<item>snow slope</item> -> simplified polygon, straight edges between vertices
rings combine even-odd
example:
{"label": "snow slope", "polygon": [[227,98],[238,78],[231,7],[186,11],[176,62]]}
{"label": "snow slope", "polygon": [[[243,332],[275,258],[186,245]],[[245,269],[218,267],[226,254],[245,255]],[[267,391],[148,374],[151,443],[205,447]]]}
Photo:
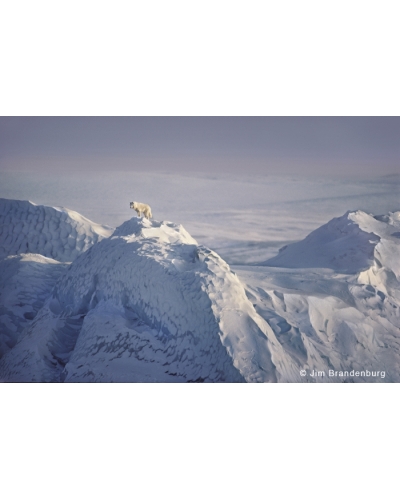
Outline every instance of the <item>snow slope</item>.
{"label": "snow slope", "polygon": [[79,254],[86,251],[89,247],[112,233],[113,228],[92,222],[76,212],[65,208],[51,207],[40,205],[27,201],[0,199],[0,258],[10,255],[37,253],[50,258],[56,259],[61,262],[70,262]]}
{"label": "snow slope", "polygon": [[[296,368],[298,373],[304,369],[303,382],[400,382],[400,351],[399,347],[400,329],[400,313],[399,302],[392,296],[383,294],[377,287],[357,283],[357,276],[340,274],[324,269],[290,269],[241,266],[234,268],[242,282],[246,285],[247,294],[258,314],[266,320],[274,332],[285,353],[290,359],[287,363]],[[295,379],[283,373],[278,380],[282,382],[291,382]],[[323,372],[323,376],[315,376],[314,370]],[[330,370],[338,373],[330,375]]]}
{"label": "snow slope", "polygon": [[236,266],[232,270],[216,253],[197,243],[182,226],[170,222],[133,218],[123,223],[107,238],[100,238],[68,265],[37,255],[10,256],[1,262],[0,304],[2,313],[3,355],[0,361],[0,381],[129,382],[400,382],[400,351],[399,347],[400,317],[400,222],[399,211],[376,217],[357,211],[332,220],[301,241],[287,247],[263,266]]}
{"label": "snow slope", "polygon": [[0,361],[0,376],[3,380],[26,381],[208,381],[277,381],[272,359],[275,340],[270,327],[255,311],[248,299],[240,282],[221,258],[213,252],[201,246],[180,226],[173,223],[134,218],[121,225],[110,238],[102,240],[76,259],[57,283],[46,304],[26,331],[23,339]]}
{"label": "snow slope", "polygon": [[[375,217],[357,210],[335,219],[315,231],[302,241],[289,246],[282,250],[280,255],[266,262],[270,267],[244,267],[236,268],[258,313],[268,322],[293,363],[306,372],[303,380],[321,382],[400,381],[400,224],[400,211]],[[311,375],[320,370],[324,375],[317,377]],[[339,375],[347,371],[349,376]]]}
{"label": "snow slope", "polygon": [[342,216],[334,219],[309,234],[304,240],[287,246],[281,249],[278,255],[263,263],[268,266],[294,268],[327,268],[346,273],[355,273],[368,268],[373,263],[375,247],[381,239],[398,242],[394,228],[400,225],[399,212],[389,214],[387,222],[380,221],[362,211],[348,212]]}
{"label": "snow slope", "polygon": [[0,261],[0,357],[16,344],[22,332],[43,306],[58,278],[65,272],[67,264],[50,259],[38,254],[23,254],[10,256]]}

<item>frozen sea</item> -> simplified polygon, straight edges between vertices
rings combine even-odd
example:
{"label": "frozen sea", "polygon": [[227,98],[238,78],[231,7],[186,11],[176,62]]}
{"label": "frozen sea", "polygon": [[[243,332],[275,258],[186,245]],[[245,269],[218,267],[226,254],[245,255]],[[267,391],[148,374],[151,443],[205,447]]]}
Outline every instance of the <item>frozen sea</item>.
{"label": "frozen sea", "polygon": [[116,227],[135,214],[129,209],[129,201],[138,201],[150,204],[155,219],[172,221],[183,225],[198,242],[214,250],[231,265],[257,264],[275,256],[280,247],[302,239],[314,229],[349,210],[362,210],[368,213],[377,214],[398,210],[400,203],[400,175],[363,178],[311,177],[250,174],[158,172],[115,171],[111,169],[105,172],[0,172],[0,198],[30,200],[37,204],[66,207],[76,211],[95,222]]}

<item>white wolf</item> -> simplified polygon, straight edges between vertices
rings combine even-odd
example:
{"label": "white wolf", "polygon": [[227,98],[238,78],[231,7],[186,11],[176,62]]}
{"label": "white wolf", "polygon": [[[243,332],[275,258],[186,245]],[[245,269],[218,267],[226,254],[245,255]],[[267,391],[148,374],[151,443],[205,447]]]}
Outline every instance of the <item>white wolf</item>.
{"label": "white wolf", "polygon": [[148,219],[152,218],[152,214],[150,206],[146,204],[133,201],[134,202],[130,202],[130,208],[135,210],[137,213],[139,217],[141,217],[141,213]]}

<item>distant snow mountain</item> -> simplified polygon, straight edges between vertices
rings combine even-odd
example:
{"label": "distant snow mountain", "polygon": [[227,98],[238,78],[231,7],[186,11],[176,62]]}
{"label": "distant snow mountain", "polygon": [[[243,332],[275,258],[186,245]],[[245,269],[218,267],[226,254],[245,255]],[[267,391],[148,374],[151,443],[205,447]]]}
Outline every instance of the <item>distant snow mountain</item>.
{"label": "distant snow mountain", "polygon": [[[375,249],[378,245],[378,250],[383,246],[377,244],[383,239],[385,246],[398,243],[398,235],[400,228],[400,212],[396,212],[383,217],[374,217],[361,211],[348,212],[341,217],[335,218],[326,224],[312,232],[303,240],[283,248],[278,255],[263,263],[269,266],[295,268],[299,267],[308,268],[327,268],[346,273],[355,273],[367,269],[374,261]],[[390,264],[396,265],[394,261]]]}
{"label": "distant snow mountain", "polygon": [[[94,223],[73,212],[32,205],[38,213],[53,220],[57,213],[64,214],[57,229],[44,220],[42,225],[63,242],[56,255],[66,257],[65,221],[72,219],[80,222],[79,233],[85,235],[87,249],[75,247],[69,254],[73,263],[65,264],[51,258],[30,254],[6,256],[0,263],[0,347],[0,381],[127,382],[276,382],[400,381],[399,365],[400,306],[399,211],[377,218],[362,212],[349,212],[316,230],[302,241],[287,247],[263,266],[238,266],[231,269],[216,253],[198,244],[182,226],[171,222],[131,218],[114,231]],[[8,201],[8,210],[3,215],[10,238],[0,246],[12,254],[18,250],[13,238],[18,223],[9,218],[17,212],[24,222],[26,245],[30,245],[30,227],[36,236],[38,220],[28,222],[32,204]],[[78,229],[74,227],[72,239],[78,241]],[[326,374],[315,377],[314,370]]]}

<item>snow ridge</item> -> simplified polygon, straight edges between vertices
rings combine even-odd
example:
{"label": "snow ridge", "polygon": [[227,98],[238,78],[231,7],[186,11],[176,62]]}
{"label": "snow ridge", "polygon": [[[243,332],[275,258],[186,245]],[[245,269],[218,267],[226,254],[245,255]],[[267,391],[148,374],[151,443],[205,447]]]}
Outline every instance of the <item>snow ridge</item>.
{"label": "snow ridge", "polygon": [[169,222],[132,218],[117,229],[110,238],[98,242],[77,258],[58,281],[49,299],[17,347],[0,361],[0,375],[10,380],[30,380],[101,381],[276,381],[267,334],[272,332],[269,327],[255,312],[240,282],[221,258],[209,249],[201,246],[179,225]]}
{"label": "snow ridge", "polygon": [[366,269],[372,264],[375,247],[380,240],[379,232],[375,231],[378,224],[385,225],[379,222],[371,216],[360,211],[352,212],[348,211],[342,216],[334,219],[312,232],[302,241],[283,247],[278,255],[266,261],[263,265],[290,268],[326,268],[345,273],[355,273]]}
{"label": "snow ridge", "polygon": [[0,199],[0,258],[11,255],[35,253],[64,262],[70,262],[80,254],[84,252],[91,246],[112,233],[113,228],[95,223],[75,212],[66,208],[37,205],[29,201]]}

